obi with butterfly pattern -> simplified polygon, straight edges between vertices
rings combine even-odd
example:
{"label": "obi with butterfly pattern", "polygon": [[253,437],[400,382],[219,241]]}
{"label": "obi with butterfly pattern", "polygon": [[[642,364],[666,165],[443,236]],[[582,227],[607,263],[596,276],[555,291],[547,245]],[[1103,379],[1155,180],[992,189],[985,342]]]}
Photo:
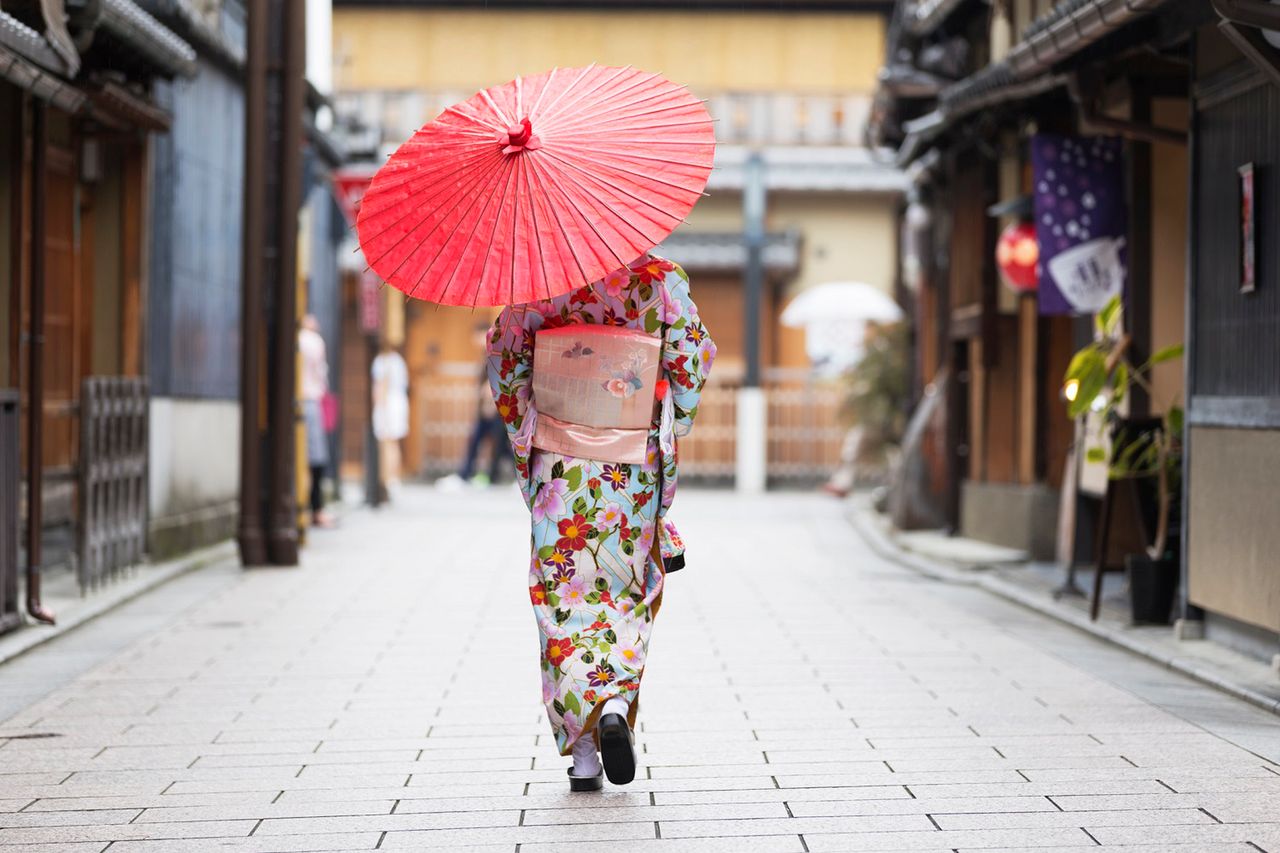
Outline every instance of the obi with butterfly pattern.
{"label": "obi with butterfly pattern", "polygon": [[538,415],[531,444],[541,449],[577,458],[637,464],[645,462],[648,435],[655,413],[656,391],[660,370],[661,338],[633,329],[594,324],[577,324],[536,332],[531,388]]}

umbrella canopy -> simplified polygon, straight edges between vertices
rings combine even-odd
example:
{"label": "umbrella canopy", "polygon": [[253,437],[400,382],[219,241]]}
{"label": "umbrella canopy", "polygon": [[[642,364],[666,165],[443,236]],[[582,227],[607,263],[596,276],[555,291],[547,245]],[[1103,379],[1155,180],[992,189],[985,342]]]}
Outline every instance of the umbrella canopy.
{"label": "umbrella canopy", "polygon": [[385,281],[413,297],[450,305],[495,306],[545,299],[590,284],[639,257],[670,234],[699,200],[713,164],[714,124],[701,101],[685,89],[655,74],[629,68],[593,66],[555,70],[490,88],[451,108],[416,132],[375,175],[362,202],[357,224],[360,243],[370,267]]}
{"label": "umbrella canopy", "polygon": [[804,291],[793,299],[783,311],[781,319],[784,325],[804,328],[806,352],[816,370],[822,375],[837,375],[857,363],[862,357],[867,323],[894,323],[902,319],[902,310],[887,294],[869,284],[849,282],[824,284]]}
{"label": "umbrella canopy", "polygon": [[840,282],[823,284],[804,291],[791,300],[783,312],[781,318],[783,324],[792,327],[803,327],[818,323],[837,321],[850,321],[882,323],[892,323],[900,321],[903,316],[901,309],[890,296],[870,284],[855,282]]}

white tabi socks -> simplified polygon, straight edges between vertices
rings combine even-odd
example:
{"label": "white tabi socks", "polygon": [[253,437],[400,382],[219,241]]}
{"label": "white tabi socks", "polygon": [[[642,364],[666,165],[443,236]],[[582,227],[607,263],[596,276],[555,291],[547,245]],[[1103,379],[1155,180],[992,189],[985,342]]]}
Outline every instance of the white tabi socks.
{"label": "white tabi socks", "polygon": [[609,714],[620,714],[625,720],[629,715],[629,706],[627,702],[621,698],[615,696],[606,701],[601,711],[600,717]]}
{"label": "white tabi socks", "polygon": [[584,732],[572,746],[573,766],[572,775],[580,777],[591,777],[599,775],[602,771],[602,767],[593,732]]}

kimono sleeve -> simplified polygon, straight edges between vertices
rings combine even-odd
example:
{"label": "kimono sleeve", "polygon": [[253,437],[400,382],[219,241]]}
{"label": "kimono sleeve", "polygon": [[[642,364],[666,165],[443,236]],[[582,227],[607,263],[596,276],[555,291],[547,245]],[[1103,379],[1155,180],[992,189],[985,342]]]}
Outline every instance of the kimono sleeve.
{"label": "kimono sleeve", "polygon": [[533,497],[529,473],[529,447],[522,448],[514,439],[522,424],[529,407],[533,357],[533,333],[524,328],[523,312],[508,307],[500,314],[489,334],[487,348],[487,377],[498,415],[503,421],[515,459],[516,476],[526,503],[531,503]]}
{"label": "kimono sleeve", "polygon": [[666,276],[664,284],[667,294],[667,331],[663,356],[663,367],[674,400],[675,414],[674,432],[678,436],[688,434],[697,413],[701,393],[716,354],[716,347],[701,320],[696,306],[691,297],[688,275],[678,265]]}

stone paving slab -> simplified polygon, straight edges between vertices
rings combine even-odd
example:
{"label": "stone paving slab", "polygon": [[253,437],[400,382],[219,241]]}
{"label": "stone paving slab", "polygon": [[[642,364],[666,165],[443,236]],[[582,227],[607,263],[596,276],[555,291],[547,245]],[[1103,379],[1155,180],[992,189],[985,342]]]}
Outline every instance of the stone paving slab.
{"label": "stone paving slab", "polygon": [[349,514],[340,530],[315,532],[300,569],[182,577],[200,600],[113,642],[110,615],[82,636],[67,634],[0,669],[0,690],[12,666],[29,680],[43,657],[77,661],[60,683],[25,702],[0,727],[0,850],[132,853],[417,850],[487,853],[667,853],[871,851],[1280,851],[1280,719],[967,587],[923,578],[874,556],[842,519],[839,505],[810,495],[776,495],[760,501],[689,490],[676,510],[691,548],[689,569],[673,577],[653,641],[637,738],[641,771],[633,784],[592,795],[570,794],[538,702],[537,647],[524,582],[527,519],[508,490],[444,496],[420,487],[383,512]]}

